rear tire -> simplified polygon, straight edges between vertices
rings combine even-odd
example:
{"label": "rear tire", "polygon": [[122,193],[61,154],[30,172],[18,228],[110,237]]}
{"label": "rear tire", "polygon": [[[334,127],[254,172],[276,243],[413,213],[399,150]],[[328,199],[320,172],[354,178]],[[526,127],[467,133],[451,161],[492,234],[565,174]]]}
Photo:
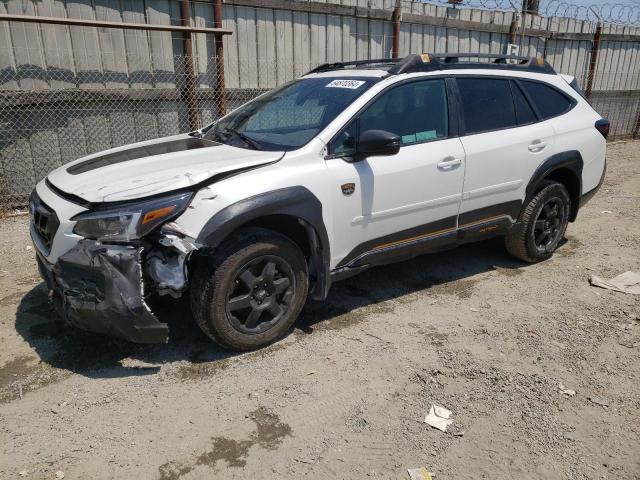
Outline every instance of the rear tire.
{"label": "rear tire", "polygon": [[571,200],[567,190],[561,183],[550,181],[544,181],[542,189],[532,197],[522,210],[517,224],[505,238],[505,244],[507,251],[513,256],[528,263],[534,263],[545,260],[551,257],[563,238],[567,228],[571,207]]}
{"label": "rear tire", "polygon": [[217,249],[212,261],[199,264],[196,268],[190,294],[192,311],[196,322],[209,337],[224,348],[242,351],[256,349],[267,345],[279,339],[287,333],[297,318],[305,303],[308,291],[308,272],[306,260],[299,247],[285,236],[266,229],[252,228],[234,234]]}

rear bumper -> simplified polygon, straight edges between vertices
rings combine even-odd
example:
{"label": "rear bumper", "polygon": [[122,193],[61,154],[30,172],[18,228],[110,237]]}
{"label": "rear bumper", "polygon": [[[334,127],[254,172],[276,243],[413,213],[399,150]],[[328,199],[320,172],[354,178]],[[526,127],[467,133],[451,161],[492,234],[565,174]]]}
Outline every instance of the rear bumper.
{"label": "rear bumper", "polygon": [[606,159],[601,177],[597,186],[588,192],[581,195],[579,207],[581,208],[592,199],[601,187],[605,179],[606,173]]}
{"label": "rear bumper", "polygon": [[77,243],[75,247],[59,257],[53,266],[38,252],[37,257],[38,268],[51,293],[51,297],[56,308],[65,321],[84,330],[110,335],[137,343],[166,343],[168,339],[168,326],[158,321],[145,302],[143,295],[143,285],[141,261],[142,248],[133,246],[107,245],[85,239]]}

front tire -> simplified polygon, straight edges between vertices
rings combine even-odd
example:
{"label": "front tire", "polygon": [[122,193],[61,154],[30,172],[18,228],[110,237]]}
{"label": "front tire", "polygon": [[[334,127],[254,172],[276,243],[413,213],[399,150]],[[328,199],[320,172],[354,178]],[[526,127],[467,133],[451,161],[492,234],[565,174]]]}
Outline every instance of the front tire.
{"label": "front tire", "polygon": [[285,236],[266,229],[253,228],[239,232],[224,242],[216,252],[212,261],[196,266],[191,291],[191,307],[196,322],[209,337],[224,348],[243,351],[263,347],[284,336],[296,320],[305,303],[308,291],[308,272],[306,260],[299,247]]}
{"label": "front tire", "polygon": [[563,238],[567,227],[571,209],[571,201],[567,189],[561,183],[550,181],[545,181],[540,191],[531,198],[522,211],[517,225],[505,238],[505,245],[508,252],[513,256],[526,262],[533,263],[545,260],[551,257]]}

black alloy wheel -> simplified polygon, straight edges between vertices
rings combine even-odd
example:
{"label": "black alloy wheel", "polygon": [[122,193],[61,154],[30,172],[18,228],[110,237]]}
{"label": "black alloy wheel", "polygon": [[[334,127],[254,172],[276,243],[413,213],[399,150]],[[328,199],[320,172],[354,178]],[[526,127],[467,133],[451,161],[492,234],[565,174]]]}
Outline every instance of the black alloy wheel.
{"label": "black alloy wheel", "polygon": [[283,234],[265,228],[248,227],[231,235],[219,246],[211,257],[203,256],[191,260],[194,270],[190,286],[191,307],[194,319],[206,335],[225,348],[241,351],[251,350],[265,346],[285,336],[293,325],[305,304],[309,287],[309,276],[307,260],[299,246]]}
{"label": "black alloy wheel", "polygon": [[546,252],[549,246],[558,241],[558,237],[562,232],[566,214],[566,210],[564,204],[561,199],[557,197],[553,197],[547,201],[539,212],[534,224],[533,233],[533,240],[536,247],[542,252]]}
{"label": "black alloy wheel", "polygon": [[517,258],[526,262],[533,263],[545,260],[551,257],[561,243],[566,231],[571,211],[571,199],[567,188],[561,183],[545,179],[541,184],[539,189],[530,199],[526,200],[516,223],[505,237],[505,245],[510,254]]}
{"label": "black alloy wheel", "polygon": [[227,304],[227,313],[232,324],[239,332],[252,334],[264,332],[278,323],[291,304],[295,290],[295,277],[291,267],[283,258],[273,255],[266,255],[254,259],[240,269],[229,289]]}

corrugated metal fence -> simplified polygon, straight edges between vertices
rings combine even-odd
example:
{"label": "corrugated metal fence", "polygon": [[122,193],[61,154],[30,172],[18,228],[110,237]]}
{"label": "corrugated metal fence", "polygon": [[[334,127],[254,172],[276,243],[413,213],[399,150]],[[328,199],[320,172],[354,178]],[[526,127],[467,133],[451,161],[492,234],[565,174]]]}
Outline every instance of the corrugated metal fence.
{"label": "corrugated metal fence", "polygon": [[[22,206],[34,184],[52,168],[84,155],[118,145],[189,130],[193,123],[185,93],[190,91],[197,106],[196,123],[203,125],[217,119],[220,97],[225,99],[228,110],[325,62],[390,57],[393,43],[393,10],[396,0],[337,0],[315,1],[269,0],[225,0],[221,26],[233,32],[224,38],[224,90],[219,89],[215,34],[193,33],[193,57],[186,56],[183,32],[177,32],[0,21],[0,210]],[[518,15],[514,12],[450,8],[403,0],[399,39],[399,54],[426,52],[470,52],[503,53],[510,38],[520,45],[522,55],[543,56],[560,72],[574,75],[584,89],[588,86],[590,64],[594,61],[590,100],[601,113],[611,119],[613,136],[631,136],[638,133],[640,102],[640,28],[602,23],[597,60],[593,56],[597,24],[577,19]],[[180,1],[171,0],[0,0],[0,14],[8,14],[161,25],[184,25]],[[214,27],[214,2],[190,2],[190,25],[198,27]],[[196,77],[190,78],[190,64]]]}

